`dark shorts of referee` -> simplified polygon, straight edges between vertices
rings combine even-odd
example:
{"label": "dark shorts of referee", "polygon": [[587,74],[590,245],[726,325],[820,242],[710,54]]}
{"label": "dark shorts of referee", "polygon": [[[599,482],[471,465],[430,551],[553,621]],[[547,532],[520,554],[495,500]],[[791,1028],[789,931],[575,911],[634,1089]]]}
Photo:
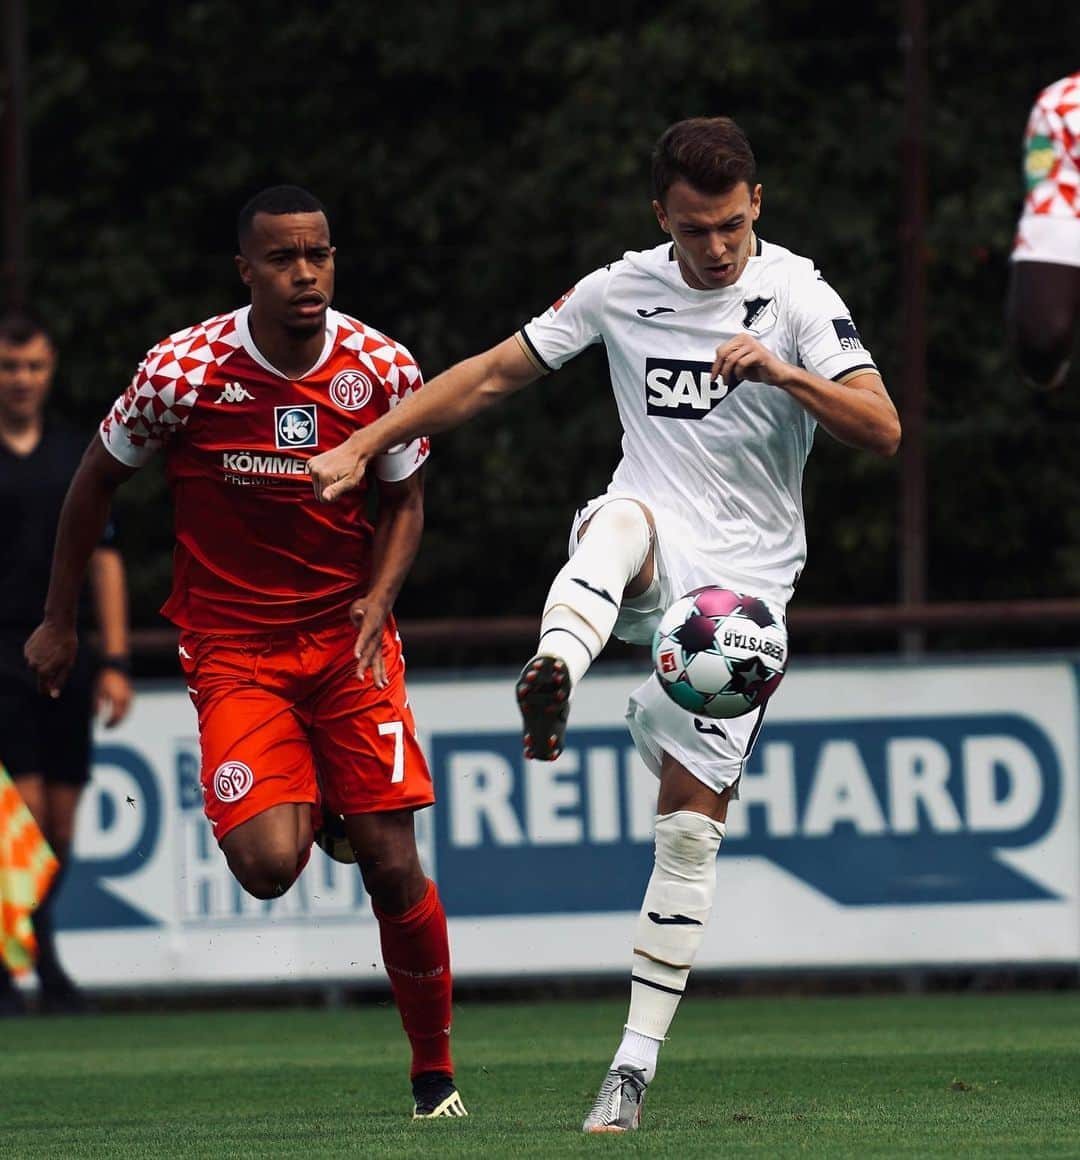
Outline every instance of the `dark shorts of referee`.
{"label": "dark shorts of referee", "polygon": [[90,779],[94,662],[88,648],[82,644],[74,668],[59,698],[54,699],[38,692],[35,678],[28,668],[23,656],[23,646],[30,631],[0,628],[0,762],[13,778],[38,774],[48,783],[82,786]]}

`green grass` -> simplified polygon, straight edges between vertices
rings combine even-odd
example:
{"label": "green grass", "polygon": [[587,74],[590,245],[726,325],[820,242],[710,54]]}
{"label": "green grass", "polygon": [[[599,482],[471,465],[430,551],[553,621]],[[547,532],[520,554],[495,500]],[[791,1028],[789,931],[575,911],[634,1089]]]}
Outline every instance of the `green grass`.
{"label": "green grass", "polygon": [[456,1013],[455,1037],[459,1084],[471,1113],[469,1120],[414,1123],[408,1119],[407,1053],[394,1010],[378,1004],[335,1011],[292,1009],[8,1020],[0,1024],[0,1156],[17,1158],[242,1157],[552,1157],[645,1154],[655,1157],[1026,1157],[1080,1156],[1080,993],[1004,995],[811,999],[686,1000],[646,1102],[643,1131],[632,1135],[585,1137],[578,1130],[616,1042],[626,1006],[621,1001],[461,1004]]}

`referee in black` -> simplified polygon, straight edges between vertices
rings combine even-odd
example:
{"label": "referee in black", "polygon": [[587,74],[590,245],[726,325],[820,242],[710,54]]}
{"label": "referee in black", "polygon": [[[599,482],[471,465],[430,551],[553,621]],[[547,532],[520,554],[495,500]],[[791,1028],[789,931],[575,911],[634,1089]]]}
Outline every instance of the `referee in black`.
{"label": "referee in black", "polygon": [[[39,951],[36,966],[40,987],[40,1011],[74,1014],[86,1009],[85,999],[59,963],[54,936],[53,909],[71,851],[78,800],[90,777],[91,727],[96,712],[112,727],[126,715],[133,697],[128,671],[127,597],[124,567],[110,527],[92,560],[90,591],[84,592],[80,618],[84,631],[96,618],[101,648],[96,658],[84,648],[62,694],[54,700],[40,694],[23,658],[24,642],[42,618],[57,522],[65,494],[87,441],[45,410],[57,362],[55,346],[43,323],[27,313],[10,313],[0,317],[0,523],[5,541],[0,556],[0,758],[60,862],[60,871],[32,918]],[[26,1011],[22,997],[0,959],[0,1015],[17,1015]]]}

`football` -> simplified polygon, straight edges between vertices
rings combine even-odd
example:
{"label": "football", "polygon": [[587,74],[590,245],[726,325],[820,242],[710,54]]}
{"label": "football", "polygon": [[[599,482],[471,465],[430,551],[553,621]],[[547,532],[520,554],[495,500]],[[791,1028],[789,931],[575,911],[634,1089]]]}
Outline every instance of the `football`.
{"label": "football", "polygon": [[759,598],[712,585],[692,590],[669,607],[654,635],[652,653],[657,677],[669,698],[689,712],[715,718],[737,717],[762,706],[775,691],[787,666],[788,650],[786,627]]}

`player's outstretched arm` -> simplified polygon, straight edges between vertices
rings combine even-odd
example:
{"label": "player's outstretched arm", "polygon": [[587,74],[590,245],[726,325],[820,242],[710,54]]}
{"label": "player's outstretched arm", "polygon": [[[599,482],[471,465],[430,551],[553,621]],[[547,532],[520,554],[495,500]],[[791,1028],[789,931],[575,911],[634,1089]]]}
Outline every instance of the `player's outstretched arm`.
{"label": "player's outstretched arm", "polygon": [[39,689],[57,697],[74,663],[77,650],[76,620],[79,595],[91,556],[100,543],[115,490],[135,471],[114,458],[105,448],[99,436],[95,435],[86,451],[69,487],[59,518],[43,621],[26,642],[23,655],[37,677]]}
{"label": "player's outstretched arm", "polygon": [[370,459],[395,445],[457,426],[475,414],[540,377],[540,372],[521,347],[516,337],[511,337],[484,353],[462,361],[429,381],[423,389],[411,395],[372,424],[357,431],[340,445],[312,458],[308,464],[317,499],[330,503],[358,485]]}
{"label": "player's outstretched arm", "polygon": [[834,381],[784,361],[750,335],[737,335],[718,348],[712,369],[713,377],[721,376],[730,386],[741,380],[770,384],[785,390],[835,438],[844,444],[884,456],[893,456],[899,447],[901,432],[899,417],[878,373],[871,370],[859,370],[840,381]]}

